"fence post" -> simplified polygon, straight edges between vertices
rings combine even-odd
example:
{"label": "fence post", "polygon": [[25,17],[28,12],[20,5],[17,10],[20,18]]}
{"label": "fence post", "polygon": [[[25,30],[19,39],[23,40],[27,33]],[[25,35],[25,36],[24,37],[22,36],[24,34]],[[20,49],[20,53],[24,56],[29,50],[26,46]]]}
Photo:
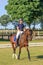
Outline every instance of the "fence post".
{"label": "fence post", "polygon": [[2,34],[2,38],[3,40],[3,36]]}
{"label": "fence post", "polygon": [[9,39],[9,34],[8,36],[8,41]]}

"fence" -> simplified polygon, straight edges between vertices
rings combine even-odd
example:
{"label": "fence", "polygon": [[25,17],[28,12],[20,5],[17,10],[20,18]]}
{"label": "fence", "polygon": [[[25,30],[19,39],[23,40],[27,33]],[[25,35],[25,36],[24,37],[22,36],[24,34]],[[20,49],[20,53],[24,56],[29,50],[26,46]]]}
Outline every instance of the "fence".
{"label": "fence", "polygon": [[16,30],[0,30],[0,39],[9,39],[11,33],[14,34],[16,33]]}
{"label": "fence", "polygon": [[[14,30],[0,30],[0,39],[9,39],[10,34],[13,33],[11,34],[16,33],[16,30],[12,29]],[[34,30],[33,33],[33,39],[43,39],[43,30]]]}
{"label": "fence", "polygon": [[43,39],[43,30],[34,30],[33,33],[33,39]]}

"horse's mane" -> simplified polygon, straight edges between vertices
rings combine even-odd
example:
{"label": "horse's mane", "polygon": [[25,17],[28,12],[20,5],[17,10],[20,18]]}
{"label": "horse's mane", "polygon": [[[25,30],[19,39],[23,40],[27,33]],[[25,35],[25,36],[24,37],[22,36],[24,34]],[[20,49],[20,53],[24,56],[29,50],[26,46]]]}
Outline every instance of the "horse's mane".
{"label": "horse's mane", "polygon": [[11,32],[10,36],[15,36],[17,34],[12,34]]}
{"label": "horse's mane", "polygon": [[29,31],[31,36],[33,33],[32,29],[28,28],[30,29],[26,29],[24,32],[26,35],[27,31],[28,33]]}

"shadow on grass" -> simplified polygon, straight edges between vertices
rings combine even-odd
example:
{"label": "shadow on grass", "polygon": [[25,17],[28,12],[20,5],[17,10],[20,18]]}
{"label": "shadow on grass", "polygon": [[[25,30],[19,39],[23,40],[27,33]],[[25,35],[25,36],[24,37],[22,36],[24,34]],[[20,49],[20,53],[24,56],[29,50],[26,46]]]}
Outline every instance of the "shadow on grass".
{"label": "shadow on grass", "polygon": [[[38,59],[43,59],[43,55],[38,55],[40,56],[31,56],[31,61],[38,61]],[[23,60],[28,59],[29,61],[29,58],[28,57],[24,57],[19,60]]]}
{"label": "shadow on grass", "polygon": [[36,57],[39,59],[43,59],[43,55],[40,55]]}
{"label": "shadow on grass", "polygon": [[37,61],[37,60],[34,56],[32,57],[31,57],[30,61],[28,57],[21,58],[20,60],[28,60],[30,62]]}

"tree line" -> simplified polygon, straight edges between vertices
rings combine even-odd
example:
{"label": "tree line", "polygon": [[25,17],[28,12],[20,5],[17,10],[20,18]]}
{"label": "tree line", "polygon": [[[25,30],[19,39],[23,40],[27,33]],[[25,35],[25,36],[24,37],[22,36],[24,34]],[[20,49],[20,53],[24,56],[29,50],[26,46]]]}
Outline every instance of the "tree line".
{"label": "tree line", "polygon": [[5,8],[7,11],[8,15],[4,15],[0,17],[0,22],[4,25],[10,21],[16,20],[17,22],[19,18],[23,18],[23,19],[27,24],[28,22],[29,28],[33,22],[34,26],[34,30],[35,28],[35,23],[40,23],[41,25],[42,30],[43,28],[43,4],[42,0],[8,0],[8,3],[5,7]]}

